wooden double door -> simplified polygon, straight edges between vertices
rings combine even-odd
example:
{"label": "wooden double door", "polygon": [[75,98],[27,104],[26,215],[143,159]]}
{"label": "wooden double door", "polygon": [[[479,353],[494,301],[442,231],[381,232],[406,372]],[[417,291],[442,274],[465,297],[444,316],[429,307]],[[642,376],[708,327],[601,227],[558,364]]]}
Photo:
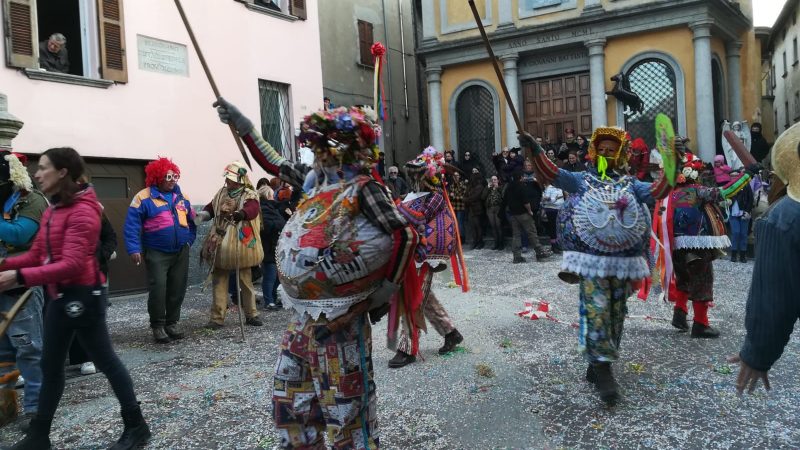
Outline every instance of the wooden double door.
{"label": "wooden double door", "polygon": [[590,78],[588,72],[570,74],[522,82],[524,107],[524,119],[526,131],[535,136],[540,136],[552,144],[557,144],[563,142],[565,129],[574,129],[577,134],[588,136],[592,133]]}

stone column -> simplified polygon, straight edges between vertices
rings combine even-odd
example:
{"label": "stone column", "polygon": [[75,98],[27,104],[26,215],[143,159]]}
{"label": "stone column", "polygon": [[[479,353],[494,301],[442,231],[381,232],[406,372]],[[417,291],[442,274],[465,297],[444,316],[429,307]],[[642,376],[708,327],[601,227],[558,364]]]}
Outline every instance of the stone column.
{"label": "stone column", "polygon": [[428,100],[429,114],[429,123],[430,143],[433,147],[442,152],[446,150],[444,147],[444,134],[442,108],[441,79],[442,67],[429,67],[425,71],[428,86],[429,102]]}
{"label": "stone column", "polygon": [[512,6],[512,0],[498,0],[498,27],[508,27],[513,26]]}
{"label": "stone column", "polygon": [[697,140],[696,147],[702,160],[706,162],[712,162],[716,152],[713,91],[712,74],[711,29],[713,21],[705,20],[689,24],[693,34],[695,74],[696,127],[697,131]]}
{"label": "stone column", "polygon": [[589,52],[590,74],[591,107],[592,117],[592,127],[595,128],[602,126],[608,125],[605,95],[605,75],[604,66],[605,62],[604,47],[607,41],[603,38],[587,41],[585,44]]}
{"label": "stone column", "polygon": [[422,8],[422,19],[423,41],[432,40],[436,39],[435,15],[434,0],[422,0],[421,4]]}
{"label": "stone column", "polygon": [[[517,113],[521,115],[519,96],[519,85],[517,64],[519,57],[517,54],[501,55],[499,58],[503,65],[503,69],[504,79],[510,96],[516,108]],[[516,146],[517,138],[517,126],[514,120],[509,105],[505,105],[506,145],[510,147]],[[501,149],[493,149],[498,152]]]}
{"label": "stone column", "polygon": [[17,136],[19,131],[23,127],[23,122],[8,112],[8,104],[7,95],[0,93],[0,150],[12,151],[12,140]]}
{"label": "stone column", "polygon": [[726,49],[727,59],[728,84],[729,102],[729,111],[730,117],[728,118],[731,122],[735,121],[739,121],[743,119],[742,102],[741,66],[740,65],[742,41],[733,41],[727,43]]}

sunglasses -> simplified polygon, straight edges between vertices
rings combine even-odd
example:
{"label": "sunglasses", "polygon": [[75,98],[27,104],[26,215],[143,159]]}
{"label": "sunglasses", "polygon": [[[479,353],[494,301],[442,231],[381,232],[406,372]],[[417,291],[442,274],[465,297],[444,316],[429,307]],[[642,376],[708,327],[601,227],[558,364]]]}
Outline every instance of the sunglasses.
{"label": "sunglasses", "polygon": [[176,181],[176,182],[180,179],[180,175],[178,174],[167,174],[164,178],[166,182]]}

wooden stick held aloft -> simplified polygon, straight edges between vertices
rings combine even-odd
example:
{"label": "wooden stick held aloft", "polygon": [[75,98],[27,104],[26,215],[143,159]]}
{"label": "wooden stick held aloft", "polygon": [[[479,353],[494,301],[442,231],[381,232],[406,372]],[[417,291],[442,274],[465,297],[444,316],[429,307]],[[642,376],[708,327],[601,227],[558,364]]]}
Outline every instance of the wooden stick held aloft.
{"label": "wooden stick held aloft", "polygon": [[[207,78],[210,84],[215,97],[215,100],[221,97],[220,92],[211,73],[205,58],[200,47],[183,8],[180,0],[174,0],[179,13],[188,33],[193,46],[197,54]],[[230,130],[236,142],[240,152],[247,166],[252,170],[251,162],[243,145],[233,124],[229,124]]]}

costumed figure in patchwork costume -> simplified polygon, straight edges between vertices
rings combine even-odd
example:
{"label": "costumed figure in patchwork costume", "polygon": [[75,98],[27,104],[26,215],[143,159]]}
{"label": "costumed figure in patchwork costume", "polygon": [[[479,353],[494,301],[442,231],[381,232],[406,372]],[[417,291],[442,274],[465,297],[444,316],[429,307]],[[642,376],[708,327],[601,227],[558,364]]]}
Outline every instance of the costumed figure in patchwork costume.
{"label": "costumed figure in patchwork costume", "polygon": [[[396,347],[397,353],[388,363],[390,368],[398,368],[417,361],[419,328],[425,328],[425,318],[445,340],[444,345],[437,352],[442,355],[452,351],[463,339],[431,288],[434,273],[446,270],[448,262],[452,264],[456,282],[465,293],[468,289],[468,277],[461,247],[456,217],[448,198],[444,183],[446,171],[452,173],[459,169],[444,162],[444,156],[432,147],[428,147],[422,154],[405,165],[413,190],[399,203],[398,208],[408,221],[417,227],[420,238],[415,257],[417,268],[422,285],[422,307],[418,309],[413,322],[403,321]],[[397,327],[397,315],[393,309],[390,315],[389,348],[394,346],[394,331]]]}
{"label": "costumed figure in patchwork costume", "polygon": [[213,300],[208,328],[213,329],[223,328],[227,310],[229,278],[230,271],[238,271],[240,290],[240,305],[246,317],[246,324],[252,326],[262,326],[263,322],[259,319],[256,305],[251,268],[260,265],[263,259],[263,248],[260,241],[261,213],[258,194],[247,176],[247,167],[239,161],[228,164],[223,173],[225,184],[197,216],[196,221],[199,222],[213,219],[212,229],[207,236],[201,251],[201,259],[211,267],[211,278],[213,289]]}
{"label": "costumed figure in patchwork costume", "polygon": [[[39,396],[42,380],[41,360],[43,345],[43,290],[39,287],[34,287],[28,301],[12,320],[4,334],[0,335],[0,426],[16,417],[17,407],[15,387],[17,376],[21,373],[25,380],[23,432],[27,428],[28,422],[38,410]],[[29,248],[40,227],[41,218],[48,205],[46,198],[38,191],[34,189],[29,175],[24,165],[25,156],[0,151],[0,202],[3,206],[3,217],[0,221],[0,258],[24,254]],[[17,288],[0,293],[0,312],[9,312],[25,291],[25,288]]]}
{"label": "costumed figure in patchwork costume", "polygon": [[579,343],[589,362],[585,379],[595,385],[603,401],[610,405],[615,404],[619,396],[611,365],[617,358],[627,309],[626,302],[638,282],[650,274],[646,257],[650,219],[645,203],[667,196],[671,187],[663,175],[654,183],[642,182],[632,176],[623,175],[616,170],[625,166],[627,156],[623,150],[626,142],[626,132],[620,128],[600,127],[593,132],[589,146],[589,155],[592,165],[586,172],[572,173],[559,168],[547,159],[541,148],[527,132],[519,137],[521,145],[532,150],[534,167],[541,183],[553,185],[571,194],[558,215],[558,236],[563,252],[562,271],[559,275],[564,281],[580,284],[580,323]]}
{"label": "costumed figure in patchwork costume", "polygon": [[[709,325],[708,308],[713,300],[713,261],[724,254],[723,249],[730,247],[730,240],[726,234],[721,211],[718,204],[732,198],[750,182],[752,172],[742,173],[720,188],[703,186],[698,181],[705,164],[689,152],[683,152],[681,146],[676,147],[682,158],[682,171],[677,176],[677,185],[670,195],[657,204],[653,225],[654,234],[659,241],[651,240],[651,251],[655,255],[657,278],[665,291],[665,297],[675,303],[672,325],[682,331],[689,331],[687,322],[688,302],[692,302],[694,315],[691,336],[698,338],[716,338],[720,332]],[[758,165],[747,169],[758,171]]]}
{"label": "costumed figure in patchwork costume", "polygon": [[[378,449],[376,388],[373,369],[370,319],[378,320],[377,311],[388,312],[390,299],[397,294],[407,272],[414,276],[413,255],[418,235],[396,208],[387,189],[371,176],[378,159],[377,139],[380,131],[370,110],[339,108],[314,113],[304,119],[308,141],[315,153],[315,172],[322,175],[289,219],[280,235],[276,249],[276,259],[285,307],[294,311],[282,341],[274,378],[273,403],[275,424],[281,438],[281,448],[323,449],[326,438],[330,448]],[[222,121],[233,125],[255,159],[267,172],[280,177],[299,189],[304,177],[301,169],[279,155],[258,133],[249,119],[227,101],[220,99],[215,103]],[[418,284],[406,294],[419,298],[414,302],[421,303],[421,289]]]}

